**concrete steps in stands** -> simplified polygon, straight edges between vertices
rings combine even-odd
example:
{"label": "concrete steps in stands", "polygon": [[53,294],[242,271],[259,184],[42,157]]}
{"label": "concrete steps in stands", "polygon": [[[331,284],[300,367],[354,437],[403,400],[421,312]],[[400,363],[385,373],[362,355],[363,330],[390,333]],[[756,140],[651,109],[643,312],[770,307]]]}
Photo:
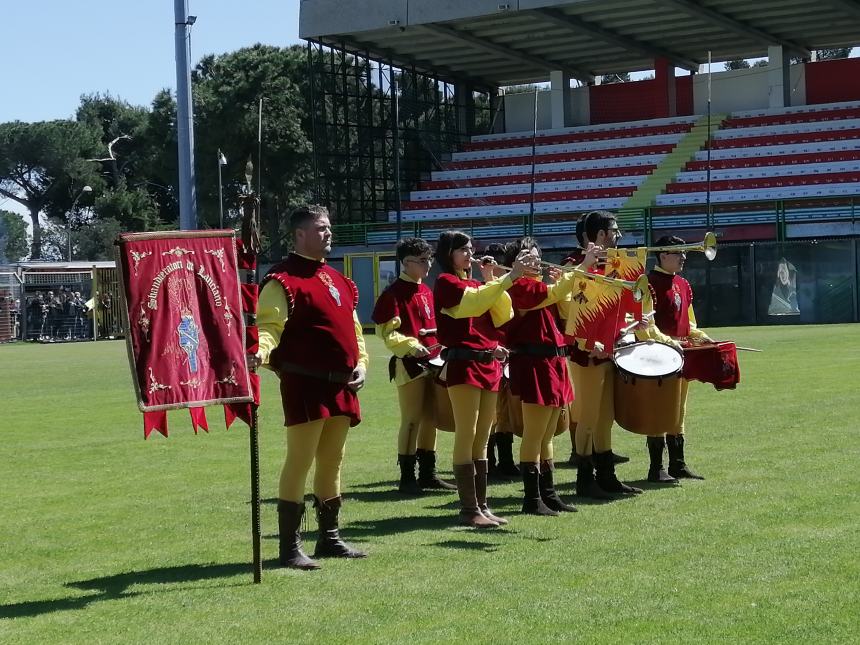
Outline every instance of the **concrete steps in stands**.
{"label": "concrete steps in stands", "polygon": [[708,141],[709,131],[711,136],[717,131],[727,115],[710,115],[710,130],[708,126],[708,117],[704,116],[697,120],[693,127],[666,156],[657,167],[622,206],[622,211],[645,208],[652,206],[657,196],[663,194],[679,172],[683,170],[686,164],[694,159],[695,155]]}

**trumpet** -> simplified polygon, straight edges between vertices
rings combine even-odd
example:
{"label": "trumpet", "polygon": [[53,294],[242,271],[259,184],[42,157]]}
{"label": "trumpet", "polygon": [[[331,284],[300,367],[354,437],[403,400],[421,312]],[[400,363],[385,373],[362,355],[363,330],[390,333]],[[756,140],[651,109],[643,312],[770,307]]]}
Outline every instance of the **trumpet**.
{"label": "trumpet", "polygon": [[713,261],[717,254],[717,242],[716,235],[712,232],[708,232],[701,243],[693,243],[689,244],[652,247],[646,247],[646,251],[657,253],[663,252],[672,253],[703,252],[708,261]]}
{"label": "trumpet", "polygon": [[[634,281],[629,281],[615,278],[611,278],[600,274],[594,274],[587,271],[570,266],[560,265],[544,261],[540,261],[540,265],[574,273],[585,279],[591,280],[626,290],[631,291],[635,302],[641,302],[645,294],[649,287],[647,276],[641,275]],[[494,263],[493,266],[508,271],[512,270],[511,267]],[[474,258],[472,262],[479,265],[484,265],[483,260]]]}

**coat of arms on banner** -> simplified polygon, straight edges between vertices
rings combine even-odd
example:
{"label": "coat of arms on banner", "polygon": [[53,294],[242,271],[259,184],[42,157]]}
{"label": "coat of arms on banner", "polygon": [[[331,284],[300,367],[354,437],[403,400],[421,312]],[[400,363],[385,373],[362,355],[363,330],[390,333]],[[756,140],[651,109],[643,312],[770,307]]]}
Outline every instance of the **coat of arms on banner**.
{"label": "coat of arms on banner", "polygon": [[209,405],[253,402],[253,394],[245,357],[245,331],[242,304],[235,241],[231,231],[191,231],[124,234],[117,239],[117,264],[122,278],[127,330],[126,337],[139,409],[146,414],[176,408],[198,408]]}

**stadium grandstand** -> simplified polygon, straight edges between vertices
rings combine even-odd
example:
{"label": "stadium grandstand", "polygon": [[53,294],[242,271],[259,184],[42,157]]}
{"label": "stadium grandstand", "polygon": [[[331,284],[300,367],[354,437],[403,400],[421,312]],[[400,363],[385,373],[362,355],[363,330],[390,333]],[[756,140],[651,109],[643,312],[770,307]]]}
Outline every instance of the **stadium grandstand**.
{"label": "stadium grandstand", "polygon": [[[700,295],[704,325],[858,320],[858,237],[860,220],[860,58],[817,60],[818,50],[854,47],[860,37],[860,3],[852,0],[738,2],[734,0],[583,0],[456,3],[396,0],[346,5],[330,0],[303,0],[299,33],[306,39],[313,114],[316,198],[330,208],[335,226],[334,259],[360,284],[364,319],[395,270],[391,249],[398,236],[420,235],[432,241],[445,228],[470,230],[480,245],[529,233],[538,237],[548,256],[561,256],[574,246],[573,221],[584,211],[603,208],[617,212],[628,244],[642,245],[670,232],[694,242],[713,229],[721,243],[719,259],[711,265],[691,256],[688,274]],[[791,274],[799,305],[773,307],[777,283]],[[726,60],[765,58],[751,68],[722,71]],[[652,76],[642,80],[608,83],[605,78],[639,71]]]}

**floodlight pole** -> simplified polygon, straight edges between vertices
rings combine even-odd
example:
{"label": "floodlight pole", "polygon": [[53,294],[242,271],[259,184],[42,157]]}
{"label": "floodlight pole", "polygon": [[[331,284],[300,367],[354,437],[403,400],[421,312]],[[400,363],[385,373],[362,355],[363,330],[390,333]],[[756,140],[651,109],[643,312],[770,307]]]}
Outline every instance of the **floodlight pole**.
{"label": "floodlight pole", "polygon": [[712,87],[711,83],[712,79],[711,67],[712,63],[711,51],[709,49],[708,54],[708,85],[707,108],[707,137],[706,150],[707,154],[706,171],[706,228],[711,229],[711,128],[712,100]]}
{"label": "floodlight pole", "polygon": [[174,0],[175,20],[175,47],[177,90],[177,130],[178,146],[180,225],[181,230],[194,230],[198,228],[194,163],[193,109],[191,91],[190,50],[190,29],[197,17],[188,15],[188,0]]}
{"label": "floodlight pole", "polygon": [[534,235],[534,221],[535,211],[534,202],[535,196],[536,142],[536,135],[538,116],[538,90],[536,86],[534,93],[533,122],[532,150],[531,151],[531,174],[529,210],[529,215],[526,234],[530,236]]}

